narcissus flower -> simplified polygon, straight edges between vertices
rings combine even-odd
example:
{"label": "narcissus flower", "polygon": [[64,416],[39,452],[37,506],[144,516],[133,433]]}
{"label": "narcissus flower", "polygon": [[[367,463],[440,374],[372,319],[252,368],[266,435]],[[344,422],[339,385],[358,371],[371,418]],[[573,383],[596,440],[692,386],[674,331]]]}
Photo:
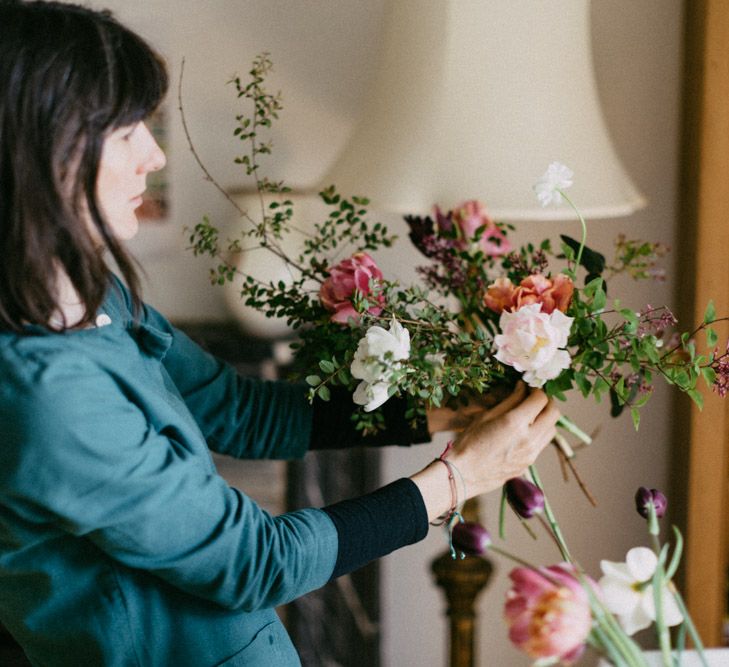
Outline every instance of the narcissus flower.
{"label": "narcissus flower", "polygon": [[[658,562],[655,552],[645,547],[635,547],[628,552],[624,563],[602,560],[600,565],[604,575],[599,582],[608,610],[615,614],[628,635],[649,627],[656,619],[656,613],[652,581]],[[662,591],[663,619],[667,626],[677,625],[684,620],[673,593],[665,585]]]}

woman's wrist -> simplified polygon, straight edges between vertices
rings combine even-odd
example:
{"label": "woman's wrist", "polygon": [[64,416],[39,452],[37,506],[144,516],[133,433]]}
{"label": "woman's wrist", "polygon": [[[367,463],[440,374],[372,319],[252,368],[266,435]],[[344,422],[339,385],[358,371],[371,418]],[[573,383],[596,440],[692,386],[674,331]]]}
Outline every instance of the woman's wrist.
{"label": "woman's wrist", "polygon": [[450,446],[445,451],[439,458],[434,459],[430,464],[410,478],[419,488],[428,514],[428,520],[436,525],[445,522],[454,512],[458,511],[467,499],[467,489],[460,471],[454,463],[445,456]]}
{"label": "woman's wrist", "polygon": [[435,460],[424,468],[410,477],[418,488],[423,498],[427,513],[429,522],[433,522],[449,510],[452,502],[451,486],[447,468]]}

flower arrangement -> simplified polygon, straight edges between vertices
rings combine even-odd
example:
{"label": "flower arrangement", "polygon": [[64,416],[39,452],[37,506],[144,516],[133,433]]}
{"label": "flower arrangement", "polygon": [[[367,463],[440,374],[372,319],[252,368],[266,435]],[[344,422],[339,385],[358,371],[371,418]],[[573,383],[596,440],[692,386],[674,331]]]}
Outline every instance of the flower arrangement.
{"label": "flower arrangement", "polygon": [[[508,236],[513,227],[492,219],[485,205],[472,199],[446,212],[436,205],[431,216],[405,216],[411,241],[427,260],[418,270],[422,283],[404,286],[382,272],[374,257],[396,240],[384,224],[368,220],[367,198],[342,196],[333,186],[319,193],[330,213],[304,231],[300,251],[292,256],[284,250],[283,239],[296,228],[289,188],[260,175],[260,158],[272,149],[262,138],[282,109],[281,96],[269,94],[263,85],[272,65],[267,53],[254,60],[248,82],[232,79],[238,97],[250,103],[252,111],[238,115],[234,134],[247,148],[236,161],[255,182],[261,201],[260,220],[239,209],[245,224],[239,237],[224,243],[215,225],[205,218],[189,234],[193,252],[217,258],[210,280],[221,285],[241,275],[241,299],[268,316],[284,318],[296,332],[294,375],[307,383],[310,400],[329,400],[332,386],[343,386],[352,393],[357,429],[375,431],[385,423],[379,408],[395,394],[408,400],[407,416],[416,422],[428,407],[465,402],[468,396],[512,388],[519,380],[563,401],[572,388],[599,401],[608,396],[613,417],[628,407],[636,429],[656,378],[661,377],[701,404],[700,377],[723,397],[729,386],[729,348],[719,349],[713,324],[719,321],[710,303],[703,321],[691,332],[675,333],[676,319],[668,308],[647,306],[638,313],[607,297],[608,280],[621,272],[635,279],[662,278],[657,262],[667,249],[660,244],[618,237],[612,261],[586,245],[587,224],[566,193],[574,176],[564,164],[552,163],[533,189],[543,206],[566,201],[582,224],[581,240],[563,235],[556,251],[549,240],[514,248]],[[677,531],[673,552],[658,543],[658,519],[665,509],[665,498],[656,491],[639,490],[639,510],[648,520],[654,550],[638,547],[629,552],[624,563],[602,562],[603,578],[593,582],[569,552],[534,466],[528,479],[513,479],[503,488],[502,507],[510,506],[524,521],[536,517],[556,540],[564,562],[542,569],[522,562],[511,574],[512,584],[505,610],[511,640],[543,665],[575,662],[588,642],[617,665],[643,665],[640,651],[629,635],[653,622],[657,627],[665,666],[674,665],[668,627],[680,623],[679,650],[687,630],[698,647],[701,642],[671,581],[681,556],[681,537]],[[227,253],[262,247],[285,261],[291,281],[264,282],[233,265]],[[482,526],[463,523],[458,512],[448,524],[454,553],[481,553],[486,548],[505,555]],[[584,443],[591,438],[564,417],[559,424]],[[563,436],[558,437],[564,459],[571,461],[575,452]],[[709,353],[697,352],[698,333],[703,333]]]}

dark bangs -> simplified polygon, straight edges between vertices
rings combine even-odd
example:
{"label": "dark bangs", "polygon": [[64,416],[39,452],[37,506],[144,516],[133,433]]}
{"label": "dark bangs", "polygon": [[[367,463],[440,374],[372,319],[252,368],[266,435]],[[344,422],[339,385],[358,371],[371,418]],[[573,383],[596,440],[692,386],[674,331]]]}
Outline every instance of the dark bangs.
{"label": "dark bangs", "polygon": [[109,30],[101,32],[100,36],[105,50],[108,82],[107,93],[109,97],[101,107],[108,111],[108,116],[103,123],[107,131],[134,124],[147,118],[159,105],[166,94],[168,87],[168,77],[166,67],[160,56],[147,45],[139,36],[119,26],[113,18],[109,17]]}

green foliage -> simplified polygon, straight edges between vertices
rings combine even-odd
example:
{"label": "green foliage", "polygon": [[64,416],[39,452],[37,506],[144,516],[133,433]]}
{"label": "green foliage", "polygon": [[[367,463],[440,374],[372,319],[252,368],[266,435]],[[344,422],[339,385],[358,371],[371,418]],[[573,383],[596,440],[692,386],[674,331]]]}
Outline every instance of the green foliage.
{"label": "green foliage", "polygon": [[[411,345],[409,359],[395,363],[388,357],[375,361],[392,393],[407,398],[407,417],[414,422],[423,417],[426,407],[457,403],[470,393],[484,393],[502,385],[512,386],[521,374],[495,360],[493,339],[499,332],[499,314],[486,307],[485,294],[495,279],[507,277],[514,286],[534,274],[554,277],[548,265],[555,258],[567,262],[561,270],[576,282],[566,315],[574,319],[567,345],[572,365],[543,387],[548,394],[562,400],[573,389],[600,402],[608,394],[614,417],[628,407],[636,429],[640,423],[640,409],[650,399],[653,377],[660,377],[685,392],[700,406],[702,399],[696,388],[699,377],[712,387],[716,381],[719,356],[696,353],[695,335],[704,328],[707,346],[714,348],[719,338],[710,325],[717,321],[713,302],[708,305],[702,325],[669,346],[667,331],[656,324],[664,313],[658,308],[639,313],[608,300],[607,279],[621,272],[639,280],[657,275],[656,260],[666,252],[664,246],[618,237],[614,262],[609,266],[602,254],[567,236],[561,235],[561,256],[554,257],[549,239],[525,245],[502,256],[487,255],[475,240],[485,227],[477,230],[473,239],[464,239],[456,224],[437,231],[438,258],[430,248],[431,266],[421,268],[429,289],[417,284],[405,287],[384,278],[355,291],[350,300],[357,314],[347,324],[335,323],[318,295],[335,265],[356,253],[374,253],[393,244],[396,238],[383,223],[370,220],[366,197],[342,195],[333,185],[318,193],[328,212],[322,219],[306,225],[298,254],[284,252],[284,242],[294,230],[295,208],[286,183],[273,181],[261,174],[261,159],[273,150],[268,134],[283,107],[281,95],[268,93],[265,82],[272,69],[270,57],[265,53],[255,58],[245,81],[236,76],[231,82],[244,109],[237,115],[233,135],[241,141],[245,151],[234,160],[253,181],[260,198],[260,220],[245,214],[237,237],[222,243],[219,230],[206,216],[188,235],[192,253],[213,258],[217,262],[210,272],[211,282],[221,285],[235,280],[244,303],[270,317],[283,318],[298,333],[292,375],[308,384],[310,400],[330,400],[334,386],[353,392],[360,381],[352,376],[351,367],[359,342],[373,324],[387,329],[393,317],[410,331]],[[229,255],[261,247],[284,261],[292,275],[289,281],[266,282],[238,270]],[[384,426],[381,411],[356,413],[356,427],[368,433]],[[437,295],[457,298],[459,309],[444,306],[436,299]],[[585,271],[584,287],[576,287],[577,271]],[[495,223],[499,236],[514,226]],[[579,253],[580,267],[574,266]]]}

